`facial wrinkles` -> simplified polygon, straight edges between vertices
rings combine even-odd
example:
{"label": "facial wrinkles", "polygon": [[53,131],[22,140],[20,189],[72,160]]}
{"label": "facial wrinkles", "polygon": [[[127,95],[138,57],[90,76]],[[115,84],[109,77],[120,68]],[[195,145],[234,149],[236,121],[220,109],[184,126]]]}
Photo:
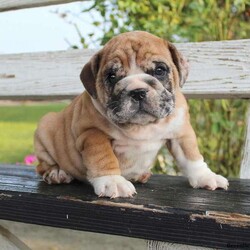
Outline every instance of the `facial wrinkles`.
{"label": "facial wrinkles", "polygon": [[128,76],[133,75],[135,75],[139,74],[144,73],[142,69],[140,68],[136,62],[136,55],[134,52],[133,55],[131,57],[130,62],[130,66],[128,72],[127,76],[128,74]]}
{"label": "facial wrinkles", "polygon": [[152,58],[155,57],[160,56],[158,51],[159,48],[156,50],[154,46],[152,46],[149,42],[134,40],[136,39],[126,39],[123,43],[116,41],[115,41],[109,45],[109,50],[107,55],[110,55],[106,61],[107,62],[119,63],[118,62],[122,63],[123,70],[126,72],[124,73],[129,75],[141,73],[146,70],[146,69],[148,62],[152,62]]}
{"label": "facial wrinkles", "polygon": [[[141,58],[138,58],[138,55],[144,46],[141,41],[135,40],[131,40],[127,39],[124,44],[123,48],[119,49],[120,53],[120,55],[119,56],[123,63],[123,67],[127,75],[133,74],[142,73],[142,69],[139,67],[140,63],[144,60],[144,56],[142,54]],[[118,49],[120,45],[121,44],[118,45]]]}

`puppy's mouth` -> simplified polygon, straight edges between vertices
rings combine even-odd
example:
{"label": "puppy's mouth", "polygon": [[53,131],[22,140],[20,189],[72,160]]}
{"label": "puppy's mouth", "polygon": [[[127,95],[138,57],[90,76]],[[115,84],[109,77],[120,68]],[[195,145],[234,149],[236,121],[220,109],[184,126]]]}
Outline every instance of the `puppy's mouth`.
{"label": "puppy's mouth", "polygon": [[110,120],[111,120],[118,125],[131,124],[146,125],[154,122],[171,114],[174,108],[174,95],[169,92],[165,89],[158,93],[158,92],[144,88],[145,89],[141,88],[130,91],[122,91],[118,96],[114,96],[107,104],[107,114]]}

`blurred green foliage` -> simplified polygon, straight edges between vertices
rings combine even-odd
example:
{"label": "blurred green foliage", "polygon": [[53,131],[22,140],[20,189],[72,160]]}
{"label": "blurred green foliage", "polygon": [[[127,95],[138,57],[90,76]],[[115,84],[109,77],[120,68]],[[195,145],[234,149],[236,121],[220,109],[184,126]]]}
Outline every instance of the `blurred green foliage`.
{"label": "blurred green foliage", "polygon": [[[107,1],[99,0],[95,0],[90,8],[83,10],[83,12],[96,11],[99,13],[103,20],[97,22],[95,19],[92,24],[102,29],[99,39],[99,43],[103,45],[112,37],[120,33],[132,30],[144,30],[174,42],[196,41],[194,42],[205,41],[224,40],[250,38],[250,0],[160,0],[142,0],[138,1],[130,0],[111,0]],[[91,32],[89,35],[94,36]]]}
{"label": "blurred green foliage", "polygon": [[[99,13],[103,20],[98,22],[94,19],[92,24],[102,30],[101,37],[97,38],[97,42],[102,45],[115,35],[124,32],[134,30],[144,30],[174,42],[193,42],[237,39],[250,38],[250,0],[178,0],[174,1],[168,0],[143,0],[139,1],[129,0],[111,0],[107,1],[99,0],[95,0],[91,8],[82,11],[94,11]],[[215,172],[228,176],[237,176],[239,171],[242,151],[244,143],[245,117],[247,106],[247,101],[241,100],[189,100],[191,116],[191,121],[198,136],[198,141],[200,149],[206,161]],[[158,156],[153,172],[162,173],[175,173],[176,167],[173,161],[164,147]],[[85,39],[81,37],[82,45],[86,47]],[[89,37],[94,35],[90,32]]]}

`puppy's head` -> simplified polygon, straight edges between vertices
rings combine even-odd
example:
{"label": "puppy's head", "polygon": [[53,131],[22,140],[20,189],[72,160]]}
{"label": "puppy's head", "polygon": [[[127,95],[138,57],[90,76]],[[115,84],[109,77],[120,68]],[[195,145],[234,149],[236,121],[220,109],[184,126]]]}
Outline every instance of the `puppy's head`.
{"label": "puppy's head", "polygon": [[184,84],[188,74],[188,65],[185,59],[176,49],[174,45],[146,32],[138,31],[120,34],[112,39],[96,54],[92,58],[84,67],[81,73],[80,77],[86,89],[93,99],[97,99],[106,115],[110,120],[118,125],[136,124],[145,125],[151,122],[154,122],[169,115],[173,111],[175,104],[175,91]]}

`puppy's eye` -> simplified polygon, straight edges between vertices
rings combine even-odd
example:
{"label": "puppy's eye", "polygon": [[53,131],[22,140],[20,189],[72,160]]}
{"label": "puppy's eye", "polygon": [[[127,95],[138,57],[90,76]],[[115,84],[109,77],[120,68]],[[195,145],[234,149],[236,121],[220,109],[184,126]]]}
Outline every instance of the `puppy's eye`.
{"label": "puppy's eye", "polygon": [[167,71],[164,67],[160,66],[156,68],[154,72],[155,76],[158,77],[164,77],[166,75]]}
{"label": "puppy's eye", "polygon": [[108,75],[108,81],[112,84],[116,83],[117,82],[117,78],[115,74],[113,73],[112,73]]}

